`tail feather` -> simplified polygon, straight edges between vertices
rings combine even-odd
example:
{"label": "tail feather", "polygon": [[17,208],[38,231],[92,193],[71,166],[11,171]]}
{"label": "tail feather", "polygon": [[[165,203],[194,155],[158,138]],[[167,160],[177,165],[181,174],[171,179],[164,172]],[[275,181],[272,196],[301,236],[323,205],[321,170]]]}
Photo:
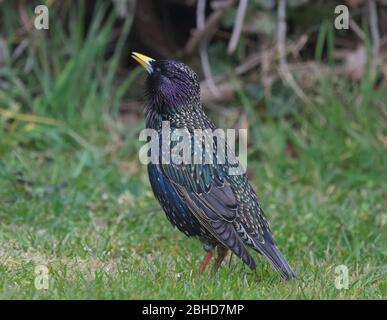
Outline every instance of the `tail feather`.
{"label": "tail feather", "polygon": [[296,275],[286,260],[275,245],[268,242],[266,242],[263,244],[258,243],[255,249],[261,253],[270,263],[273,267],[281,276],[285,280],[289,280],[292,278],[296,278]]}

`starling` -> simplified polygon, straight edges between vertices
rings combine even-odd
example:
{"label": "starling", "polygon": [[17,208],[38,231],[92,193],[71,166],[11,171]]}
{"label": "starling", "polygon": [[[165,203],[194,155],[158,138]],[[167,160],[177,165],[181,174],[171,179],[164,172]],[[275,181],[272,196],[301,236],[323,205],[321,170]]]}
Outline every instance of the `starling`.
{"label": "starling", "polygon": [[[246,247],[251,248],[263,255],[285,281],[296,276],[275,244],[270,228],[256,195],[245,173],[237,174],[229,174],[230,162],[220,163],[214,154],[212,163],[195,164],[185,163],[177,164],[161,161],[148,163],[149,180],[154,193],[171,223],[189,237],[195,237],[200,240],[206,253],[199,267],[199,274],[204,271],[216,249],[218,254],[212,270],[216,271],[230,250],[252,269],[256,270],[256,263]],[[184,129],[191,133],[197,129],[217,129],[203,111],[200,98],[200,87],[197,75],[191,68],[180,62],[165,60],[156,60],[135,52],[131,56],[147,70],[145,111],[147,128],[156,130],[159,135],[163,134],[162,123],[168,120],[171,132],[175,129]],[[214,139],[214,150],[219,147]],[[204,144],[204,149],[210,147]]]}

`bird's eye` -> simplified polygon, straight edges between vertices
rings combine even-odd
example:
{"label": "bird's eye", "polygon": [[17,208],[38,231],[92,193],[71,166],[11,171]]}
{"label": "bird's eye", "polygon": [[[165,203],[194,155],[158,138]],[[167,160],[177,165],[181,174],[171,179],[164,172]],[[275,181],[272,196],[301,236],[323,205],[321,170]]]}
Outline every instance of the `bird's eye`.
{"label": "bird's eye", "polygon": [[161,72],[161,71],[160,67],[156,67],[155,71],[159,73]]}

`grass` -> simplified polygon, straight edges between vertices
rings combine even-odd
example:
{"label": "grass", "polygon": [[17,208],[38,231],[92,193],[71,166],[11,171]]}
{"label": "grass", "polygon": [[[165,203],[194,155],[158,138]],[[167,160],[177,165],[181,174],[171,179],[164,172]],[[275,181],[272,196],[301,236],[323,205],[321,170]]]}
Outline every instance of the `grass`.
{"label": "grass", "polygon": [[[97,153],[81,147],[64,143],[59,146],[39,149],[19,142],[8,148],[12,138],[3,133],[1,144],[6,150],[2,155],[0,165],[0,218],[2,222],[0,237],[0,298],[7,298],[212,298],[381,298],[386,296],[385,278],[386,222],[386,140],[382,121],[374,106],[359,106],[358,110],[351,110],[340,104],[338,98],[330,98],[306,116],[300,116],[297,129],[286,121],[273,121],[261,124],[259,131],[263,141],[262,160],[250,159],[249,171],[271,222],[278,244],[299,274],[299,279],[288,283],[281,282],[276,274],[258,257],[259,265],[256,273],[251,272],[237,258],[223,266],[216,276],[206,275],[198,277],[195,270],[203,252],[199,243],[184,236],[172,228],[152,196],[144,167],[126,155],[103,152],[113,142],[106,138],[96,145]],[[34,267],[41,263],[49,268],[49,289],[41,292],[34,287]],[[337,290],[334,285],[335,267],[342,264],[348,266],[350,278],[349,290]],[[284,146],[287,139],[297,156],[289,158],[279,146]],[[57,132],[58,128],[44,127],[59,139],[66,140],[66,136]],[[43,130],[42,126],[33,126],[31,132]]]}
{"label": "grass", "polygon": [[[255,274],[235,258],[223,265],[215,276],[208,274],[199,277],[195,271],[204,251],[196,240],[189,239],[171,227],[151,192],[144,166],[138,163],[137,152],[140,146],[137,136],[144,123],[139,118],[135,126],[123,126],[117,114],[117,105],[127,92],[138,90],[136,71],[117,82],[117,63],[124,50],[121,44],[107,61],[102,49],[109,41],[109,33],[114,17],[102,20],[100,13],[91,24],[96,26],[87,33],[87,42],[78,42],[80,35],[73,34],[68,42],[64,31],[57,43],[49,42],[53,54],[42,60],[34,60],[34,73],[23,73],[24,59],[0,69],[1,85],[11,84],[12,90],[1,90],[0,98],[0,299],[80,299],[84,298],[119,299],[266,299],[386,298],[386,263],[387,185],[385,177],[387,168],[387,123],[379,108],[387,98],[384,88],[377,89],[368,78],[359,84],[320,82],[314,107],[286,118],[263,117],[256,112],[254,135],[250,148],[248,171],[272,226],[277,243],[298,274],[299,279],[286,283],[282,282],[274,271],[255,253],[258,266]],[[46,265],[49,270],[49,290],[37,290],[34,285],[37,265]],[[349,288],[341,291],[335,288],[335,267],[346,264],[349,272]],[[249,109],[254,102],[243,92],[239,92],[242,105]],[[32,57],[47,53],[43,47],[37,46]],[[51,27],[61,30],[59,22]],[[13,19],[7,29],[11,34]],[[101,75],[108,71],[108,81]],[[10,18],[12,11],[2,13]],[[93,58],[94,64],[83,64]],[[70,30],[83,30],[75,25]],[[73,12],[82,16],[82,9]],[[71,20],[79,24],[82,18]],[[62,51],[65,42],[68,50]]]}

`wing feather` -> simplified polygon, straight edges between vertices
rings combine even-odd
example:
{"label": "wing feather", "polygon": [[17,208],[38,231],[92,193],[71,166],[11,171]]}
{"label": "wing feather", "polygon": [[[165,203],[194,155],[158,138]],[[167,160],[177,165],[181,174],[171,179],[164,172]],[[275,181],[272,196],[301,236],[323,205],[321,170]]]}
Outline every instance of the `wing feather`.
{"label": "wing feather", "polygon": [[188,171],[187,166],[177,166],[165,168],[171,164],[160,165],[160,168],[168,177],[172,182],[177,194],[183,199],[193,214],[207,231],[215,237],[219,242],[232,251],[244,261],[251,269],[255,269],[256,265],[255,262],[247,250],[242,240],[235,227],[237,215],[237,203],[236,198],[229,184],[225,181],[220,183],[221,179],[212,179],[209,187],[206,191],[200,192],[196,192],[192,182],[185,180],[175,180],[172,178],[177,176],[186,178],[187,180],[189,176],[186,171],[184,174],[176,174],[171,172],[171,170],[179,170]]}

